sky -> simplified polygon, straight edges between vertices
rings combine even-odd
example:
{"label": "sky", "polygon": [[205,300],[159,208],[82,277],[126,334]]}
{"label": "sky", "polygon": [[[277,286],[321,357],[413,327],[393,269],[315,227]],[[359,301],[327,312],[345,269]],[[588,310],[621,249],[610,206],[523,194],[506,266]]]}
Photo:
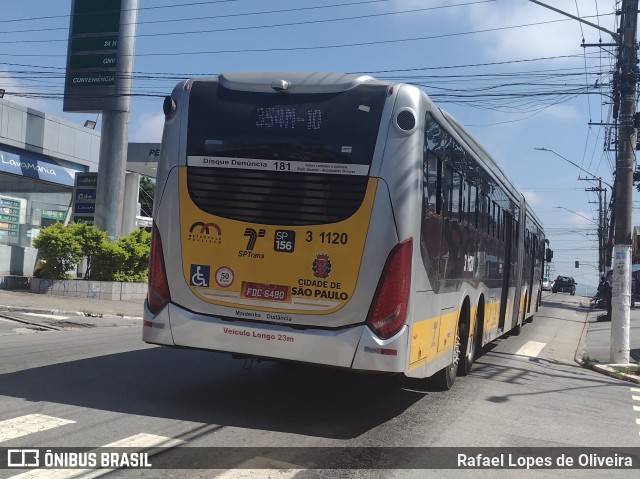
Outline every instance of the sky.
{"label": "sky", "polygon": [[[592,123],[611,123],[611,73],[616,60],[614,46],[581,47],[583,41],[588,44],[612,43],[609,34],[526,0],[246,0],[139,0],[129,132],[130,142],[160,142],[163,124],[162,101],[180,79],[237,70],[293,70],[367,73],[378,78],[417,84],[442,108],[449,111],[472,132],[498,162],[513,184],[524,194],[543,223],[554,256],[551,274],[574,276],[579,288],[598,283],[597,237],[598,199],[595,193],[584,190],[598,185],[583,178],[602,177],[603,185],[612,184],[616,153],[604,144],[611,142],[609,128]],[[97,118],[95,114],[63,113],[62,100],[71,0],[20,0],[4,13],[0,28],[0,88],[6,89],[5,99],[78,123]],[[550,5],[614,32],[620,19],[614,14],[620,0],[545,0]],[[633,224],[640,225],[640,210],[633,209]]]}

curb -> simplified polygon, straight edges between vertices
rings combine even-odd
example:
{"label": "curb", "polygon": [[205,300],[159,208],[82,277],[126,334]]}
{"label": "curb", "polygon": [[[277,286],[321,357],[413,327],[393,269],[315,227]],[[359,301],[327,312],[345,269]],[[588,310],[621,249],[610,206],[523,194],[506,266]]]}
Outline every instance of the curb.
{"label": "curb", "polygon": [[613,378],[630,382],[640,384],[640,376],[620,372],[615,370],[615,367],[627,367],[634,366],[634,363],[624,364],[612,364],[590,363],[585,363],[575,360],[581,368],[588,369],[593,371]]}
{"label": "curb", "polygon": [[574,356],[574,360],[580,367],[584,367],[583,361],[583,357],[585,353],[586,342],[589,326],[591,322],[589,318],[591,311],[590,307],[586,312],[584,325],[582,333]]}
{"label": "curb", "polygon": [[590,363],[589,365],[585,365],[582,367],[588,368],[592,370],[606,375],[613,378],[628,381],[633,383],[640,384],[640,376],[620,372],[615,370],[616,367],[626,367],[633,366],[633,363],[627,364],[604,364]]}
{"label": "curb", "polygon": [[627,364],[608,364],[588,362],[586,364],[583,360],[589,326],[592,322],[589,317],[593,310],[590,307],[587,311],[583,331],[573,360],[582,368],[589,369],[593,371],[613,378],[630,382],[640,384],[640,375],[634,375],[620,372],[615,370],[616,367],[626,367],[633,366],[633,363]]}
{"label": "curb", "polygon": [[42,314],[61,314],[73,316],[85,316],[85,313],[81,312],[73,312],[65,311],[54,309],[30,308],[26,307],[14,306],[0,305],[0,312],[13,312],[17,313],[24,312]]}
{"label": "curb", "polygon": [[88,313],[77,311],[73,312],[55,309],[32,308],[15,306],[0,305],[0,313],[2,312],[47,314],[74,316],[96,318],[138,320],[143,320],[142,316],[129,316],[109,315],[98,313]]}
{"label": "curb", "polygon": [[0,313],[0,318],[8,319],[9,320],[23,324],[36,327],[41,329],[53,331],[59,331],[63,329],[52,325],[44,325],[40,323],[33,321],[26,320],[21,318],[18,318]]}

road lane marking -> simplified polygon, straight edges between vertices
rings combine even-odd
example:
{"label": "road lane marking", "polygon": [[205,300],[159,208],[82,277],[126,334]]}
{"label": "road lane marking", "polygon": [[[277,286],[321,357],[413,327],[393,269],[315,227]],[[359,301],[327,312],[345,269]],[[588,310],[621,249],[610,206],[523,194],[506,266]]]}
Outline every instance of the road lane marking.
{"label": "road lane marking", "polygon": [[631,389],[630,387],[631,392],[636,392],[640,393],[640,388],[631,387]]}
{"label": "road lane marking", "polygon": [[633,406],[633,410],[637,412],[640,412],[640,406]]}
{"label": "road lane marking", "polygon": [[277,479],[290,479],[303,470],[296,465],[283,462],[272,459],[261,457],[255,457],[239,465],[241,468],[228,470],[217,476],[216,479],[260,479],[264,478]]}
{"label": "road lane marking", "polygon": [[633,396],[632,394],[632,400],[639,401],[640,401],[640,396]]}
{"label": "road lane marking", "polygon": [[37,333],[42,331],[42,329],[24,328],[14,328],[10,331],[13,333],[19,334],[30,333]]}
{"label": "road lane marking", "polygon": [[76,422],[74,421],[38,414],[31,414],[3,421],[0,421],[0,442],[6,441],[34,433],[51,429]]}
{"label": "road lane marking", "polygon": [[185,441],[152,434],[140,433],[103,446],[104,447],[122,447],[142,449],[146,449],[154,447],[176,447],[185,443]]}
{"label": "road lane marking", "polygon": [[22,315],[36,317],[48,319],[61,320],[69,319],[69,316],[64,316],[51,314],[33,313],[25,312],[27,313],[21,313]]}
{"label": "road lane marking", "polygon": [[[87,479],[99,477],[117,470],[116,468],[106,469],[36,469],[13,476],[7,479],[66,479],[77,478]],[[152,448],[159,447],[176,447],[185,443],[186,441],[145,433],[140,433],[103,446],[105,448],[131,448],[131,452],[143,452]]]}
{"label": "road lane marking", "polygon": [[546,343],[544,343],[533,341],[529,341],[523,345],[515,354],[521,356],[532,357],[534,358],[538,356],[542,350],[546,345]]}

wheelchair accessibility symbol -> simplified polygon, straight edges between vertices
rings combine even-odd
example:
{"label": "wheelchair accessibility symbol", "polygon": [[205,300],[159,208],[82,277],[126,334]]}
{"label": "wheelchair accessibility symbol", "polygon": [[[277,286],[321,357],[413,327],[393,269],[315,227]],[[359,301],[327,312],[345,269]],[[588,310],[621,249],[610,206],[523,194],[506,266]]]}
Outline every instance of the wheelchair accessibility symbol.
{"label": "wheelchair accessibility symbol", "polygon": [[210,278],[210,266],[206,265],[191,264],[190,269],[190,283],[192,286],[207,287],[209,286]]}

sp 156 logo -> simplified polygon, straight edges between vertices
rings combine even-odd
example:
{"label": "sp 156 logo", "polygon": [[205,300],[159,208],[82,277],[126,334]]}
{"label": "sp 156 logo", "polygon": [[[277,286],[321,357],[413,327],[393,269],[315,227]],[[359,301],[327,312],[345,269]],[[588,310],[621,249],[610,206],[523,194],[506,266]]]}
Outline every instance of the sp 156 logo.
{"label": "sp 156 logo", "polygon": [[274,250],[278,252],[286,252],[290,253],[294,252],[295,244],[295,231],[291,230],[276,230],[274,240]]}

